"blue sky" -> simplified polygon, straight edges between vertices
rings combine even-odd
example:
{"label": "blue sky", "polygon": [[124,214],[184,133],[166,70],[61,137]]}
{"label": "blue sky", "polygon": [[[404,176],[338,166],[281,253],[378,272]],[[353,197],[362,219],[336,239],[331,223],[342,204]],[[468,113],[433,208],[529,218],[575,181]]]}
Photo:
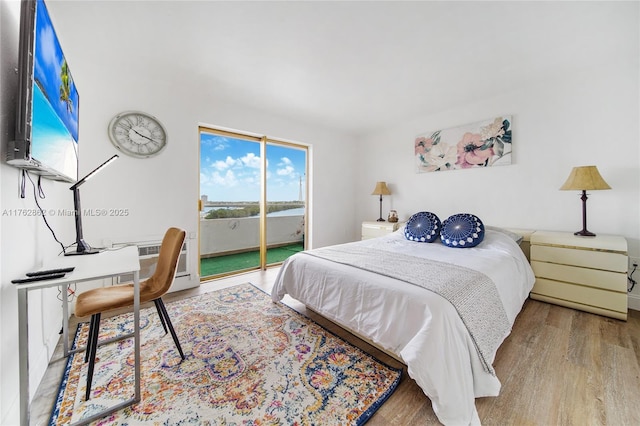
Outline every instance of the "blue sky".
{"label": "blue sky", "polygon": [[[207,195],[209,200],[224,201],[258,201],[260,196],[260,143],[248,141],[207,133],[201,133],[200,174],[200,195]],[[306,151],[289,147],[267,144],[267,201],[291,201],[299,199],[300,182],[302,178],[303,194],[304,199]]]}
{"label": "blue sky", "polygon": [[62,82],[60,72],[65,59],[55,31],[46,9],[45,3],[39,0],[36,10],[37,15],[36,26],[34,69],[35,79],[43,91],[52,108],[67,128],[74,140],[78,141],[79,96],[72,76],[69,81],[71,106],[70,111],[66,102],[60,100],[60,89]]}

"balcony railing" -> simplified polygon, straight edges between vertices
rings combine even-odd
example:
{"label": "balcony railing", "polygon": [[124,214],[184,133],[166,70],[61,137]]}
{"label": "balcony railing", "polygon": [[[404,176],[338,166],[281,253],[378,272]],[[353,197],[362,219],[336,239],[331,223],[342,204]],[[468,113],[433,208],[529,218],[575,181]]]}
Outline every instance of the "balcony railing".
{"label": "balcony railing", "polygon": [[[206,277],[259,266],[259,217],[248,217],[246,218],[200,219],[200,250],[201,276]],[[267,230],[267,264],[281,262],[294,253],[303,249],[304,243],[304,215],[295,216],[268,216],[266,224]]]}

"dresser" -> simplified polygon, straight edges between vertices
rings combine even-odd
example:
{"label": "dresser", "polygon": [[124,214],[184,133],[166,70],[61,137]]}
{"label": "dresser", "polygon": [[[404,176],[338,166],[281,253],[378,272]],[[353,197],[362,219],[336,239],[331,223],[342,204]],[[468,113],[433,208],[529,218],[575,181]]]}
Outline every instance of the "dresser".
{"label": "dresser", "polygon": [[363,240],[377,237],[385,235],[393,232],[400,228],[400,222],[391,223],[393,222],[363,221],[362,223],[361,238]]}
{"label": "dresser", "polygon": [[627,272],[628,268],[627,243],[625,237],[612,235],[598,235],[594,237],[583,237],[564,232],[536,231],[530,237],[530,253],[531,265],[536,277],[535,284],[530,294],[530,298],[623,320],[627,320]]}

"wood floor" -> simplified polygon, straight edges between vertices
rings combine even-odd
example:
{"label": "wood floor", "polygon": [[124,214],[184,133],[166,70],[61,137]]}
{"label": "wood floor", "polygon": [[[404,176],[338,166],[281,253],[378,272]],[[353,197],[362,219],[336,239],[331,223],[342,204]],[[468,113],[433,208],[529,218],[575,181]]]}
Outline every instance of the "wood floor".
{"label": "wood floor", "polygon": [[[630,311],[628,322],[621,321],[532,300],[527,300],[514,325],[513,331],[498,351],[494,365],[503,387],[498,397],[476,399],[476,406],[483,425],[609,425],[613,426],[640,425],[640,311]],[[396,391],[368,422],[366,426],[409,425],[439,425],[428,399],[412,379],[407,376],[405,368],[402,380]],[[52,361],[32,403],[31,424],[38,425],[47,424],[64,366],[63,360]],[[165,302],[250,281],[269,292],[278,270],[271,269],[204,283],[198,288],[170,294],[164,297]],[[312,312],[293,299],[287,298],[285,302],[347,340],[392,366],[403,367],[399,362]]]}

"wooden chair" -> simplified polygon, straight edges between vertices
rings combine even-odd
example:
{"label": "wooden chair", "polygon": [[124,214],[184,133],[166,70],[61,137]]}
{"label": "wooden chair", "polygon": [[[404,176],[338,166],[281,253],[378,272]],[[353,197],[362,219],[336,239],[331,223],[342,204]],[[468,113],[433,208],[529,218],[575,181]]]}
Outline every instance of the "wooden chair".
{"label": "wooden chair", "polygon": [[[166,233],[161,244],[156,270],[153,275],[145,281],[140,283],[140,304],[153,300],[165,333],[170,332],[182,359],[185,359],[181,346],[161,297],[167,292],[173,282],[178,261],[185,238],[185,231],[177,228],[169,228]],[[133,306],[134,292],[133,284],[124,284],[98,288],[89,290],[80,294],[76,300],[75,313],[77,317],[91,316],[87,346],[85,352],[85,363],[89,362],[86,391],[86,400],[89,400],[98,343],[99,328],[101,315],[104,312],[129,306]]]}

